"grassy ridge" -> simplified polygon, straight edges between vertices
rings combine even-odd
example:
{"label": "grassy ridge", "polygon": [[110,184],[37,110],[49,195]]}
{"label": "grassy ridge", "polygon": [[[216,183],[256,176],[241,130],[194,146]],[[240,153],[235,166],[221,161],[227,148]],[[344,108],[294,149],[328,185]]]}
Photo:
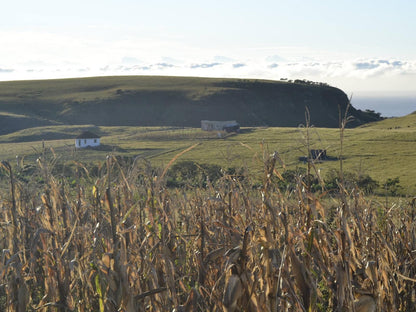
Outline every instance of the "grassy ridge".
{"label": "grassy ridge", "polygon": [[[0,122],[4,125],[0,130],[4,134],[31,127],[61,124],[63,125],[92,124],[99,126],[177,126],[198,127],[201,119],[226,120],[238,120],[242,126],[297,126],[304,121],[305,106],[312,112],[312,123],[321,127],[337,127],[339,110],[345,110],[349,99],[341,90],[325,85],[301,81],[294,82],[237,79],[143,76],[127,76],[125,77],[105,77],[28,81],[0,82]],[[355,118],[354,126],[377,119],[377,116],[351,108],[351,113]]]}

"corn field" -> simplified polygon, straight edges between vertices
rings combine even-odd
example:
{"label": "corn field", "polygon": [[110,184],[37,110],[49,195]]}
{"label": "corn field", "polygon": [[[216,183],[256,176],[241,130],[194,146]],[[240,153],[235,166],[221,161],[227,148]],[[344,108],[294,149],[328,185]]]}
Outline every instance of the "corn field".
{"label": "corn field", "polygon": [[110,155],[94,177],[82,164],[77,163],[77,172],[71,184],[64,176],[52,175],[53,160],[37,159],[37,180],[22,181],[16,178],[19,168],[14,168],[7,162],[2,162],[5,188],[1,191],[0,204],[1,214],[0,311],[127,311],[357,311],[416,311],[416,208],[414,202],[398,206],[387,206],[366,198],[358,188],[346,190],[340,178],[338,194],[312,193],[300,178],[296,190],[282,193],[274,183],[280,176],[275,154],[264,156],[264,174],[261,186],[255,186],[248,173],[243,176],[224,175],[215,185],[209,184],[204,188],[170,189],[166,187],[166,170],[156,170],[140,159],[128,164]]}

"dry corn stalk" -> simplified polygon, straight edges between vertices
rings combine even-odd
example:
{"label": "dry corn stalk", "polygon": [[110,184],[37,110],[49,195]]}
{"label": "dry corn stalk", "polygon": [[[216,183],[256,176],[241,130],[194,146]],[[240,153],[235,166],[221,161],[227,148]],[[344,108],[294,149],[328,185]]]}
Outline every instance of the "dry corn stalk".
{"label": "dry corn stalk", "polygon": [[[402,209],[388,209],[368,200],[356,189],[352,194],[344,188],[339,195],[313,194],[300,182],[292,193],[282,195],[276,185],[276,155],[266,163],[263,187],[253,187],[250,175],[240,180],[227,176],[205,188],[167,189],[161,176],[163,171],[150,168],[147,163],[136,161],[128,165],[116,157],[112,158],[107,167],[103,164],[97,176],[93,178],[81,165],[73,187],[64,179],[54,177],[45,154],[39,164],[39,177],[41,185],[10,179],[10,169],[6,164],[7,187],[0,189],[0,225],[2,229],[0,243],[4,250],[0,270],[0,309],[12,311],[36,310],[79,311],[171,311],[175,308],[179,311],[343,311],[411,311],[416,303],[416,231],[414,207],[410,204]],[[354,300],[353,289],[359,297]],[[241,246],[234,248],[241,241]]]}

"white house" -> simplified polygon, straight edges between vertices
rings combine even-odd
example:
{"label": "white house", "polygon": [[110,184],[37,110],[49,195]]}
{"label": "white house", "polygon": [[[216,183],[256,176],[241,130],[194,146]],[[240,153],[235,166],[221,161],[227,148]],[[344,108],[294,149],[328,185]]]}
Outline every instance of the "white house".
{"label": "white house", "polygon": [[84,148],[89,146],[92,147],[99,146],[100,144],[100,137],[97,135],[89,131],[85,131],[76,137],[75,142],[75,147],[78,148]]}

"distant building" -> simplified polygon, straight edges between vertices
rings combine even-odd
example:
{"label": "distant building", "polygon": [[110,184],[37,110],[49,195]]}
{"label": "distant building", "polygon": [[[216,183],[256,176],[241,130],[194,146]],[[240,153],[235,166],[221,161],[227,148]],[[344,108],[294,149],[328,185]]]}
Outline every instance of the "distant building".
{"label": "distant building", "polygon": [[240,126],[235,120],[229,121],[218,121],[202,120],[201,123],[201,129],[205,131],[220,131],[233,132],[237,132],[240,130]]}
{"label": "distant building", "polygon": [[327,155],[326,150],[322,149],[311,149],[310,152],[310,158],[313,160],[325,160],[327,159]]}
{"label": "distant building", "polygon": [[309,155],[308,157],[304,156],[299,157],[299,161],[301,161],[305,163],[310,162],[317,162],[329,160],[334,159],[334,158],[327,155],[327,151],[324,149],[312,149],[309,151]]}
{"label": "distant building", "polygon": [[76,137],[75,142],[75,147],[78,148],[84,148],[89,146],[91,147],[95,147],[100,145],[100,137],[97,135],[89,131],[85,131]]}

